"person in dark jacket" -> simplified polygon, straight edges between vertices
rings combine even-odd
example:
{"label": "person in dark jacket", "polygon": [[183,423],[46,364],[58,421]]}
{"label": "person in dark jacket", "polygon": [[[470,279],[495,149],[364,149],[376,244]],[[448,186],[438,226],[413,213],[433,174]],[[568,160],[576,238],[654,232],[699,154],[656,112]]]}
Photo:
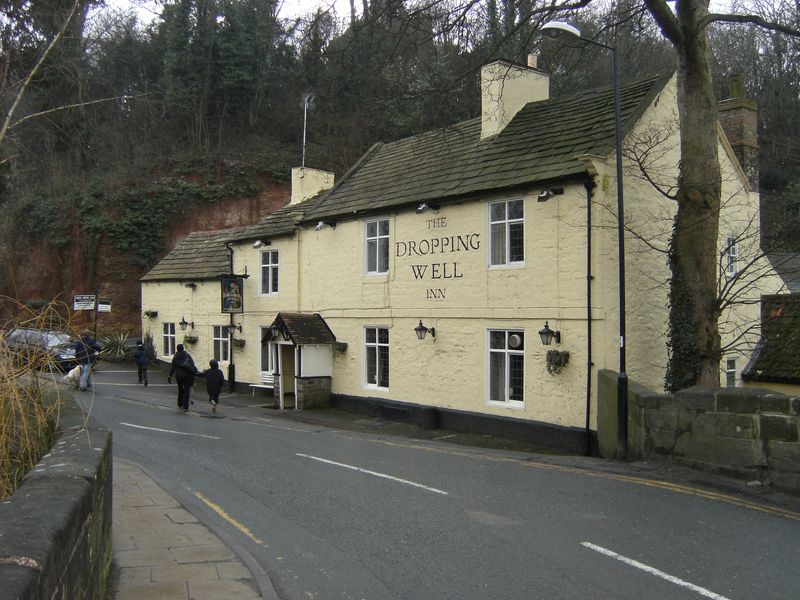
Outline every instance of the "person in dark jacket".
{"label": "person in dark jacket", "polygon": [[194,378],[199,373],[190,354],[184,348],[183,344],[178,344],[176,353],[173,357],[171,364],[171,368],[168,377],[168,382],[171,383],[172,376],[175,376],[178,388],[178,409],[184,413],[188,412],[190,401],[190,392],[194,382]]}
{"label": "person in dark jacket", "polygon": [[134,354],[134,358],[137,366],[138,378],[138,382],[143,383],[146,387],[148,384],[148,378],[147,369],[149,361],[145,347],[141,341],[137,341],[136,349]]}
{"label": "person in dark jacket", "polygon": [[97,354],[101,349],[100,347],[89,331],[85,331],[81,334],[81,338],[75,343],[75,349],[76,359],[81,369],[79,384],[79,390],[84,391],[93,387],[93,381],[91,375],[92,364],[96,362]]}
{"label": "person in dark jacket", "polygon": [[218,364],[217,360],[213,359],[209,361],[210,368],[205,370],[199,375],[205,379],[207,391],[212,408],[212,412],[216,413],[216,408],[219,401],[219,396],[225,381],[224,375]]}

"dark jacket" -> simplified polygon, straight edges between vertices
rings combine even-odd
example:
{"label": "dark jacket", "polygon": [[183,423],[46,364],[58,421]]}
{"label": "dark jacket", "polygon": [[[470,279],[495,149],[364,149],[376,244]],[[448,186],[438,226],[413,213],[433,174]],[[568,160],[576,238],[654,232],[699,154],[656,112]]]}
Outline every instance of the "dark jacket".
{"label": "dark jacket", "polygon": [[94,363],[96,359],[96,354],[100,351],[100,347],[94,338],[88,335],[84,336],[75,343],[75,352],[77,362],[82,365]]}
{"label": "dark jacket", "polygon": [[169,373],[169,377],[175,376],[180,379],[193,381],[194,376],[198,374],[198,371],[190,354],[185,350],[179,350],[174,354],[171,364],[171,368]]}
{"label": "dark jacket", "polygon": [[146,367],[149,363],[146,350],[143,345],[139,344],[134,354],[134,358],[136,363],[138,367]]}
{"label": "dark jacket", "polygon": [[205,370],[201,375],[206,381],[206,387],[209,395],[219,395],[225,382],[225,378],[222,370],[217,367],[213,367]]}

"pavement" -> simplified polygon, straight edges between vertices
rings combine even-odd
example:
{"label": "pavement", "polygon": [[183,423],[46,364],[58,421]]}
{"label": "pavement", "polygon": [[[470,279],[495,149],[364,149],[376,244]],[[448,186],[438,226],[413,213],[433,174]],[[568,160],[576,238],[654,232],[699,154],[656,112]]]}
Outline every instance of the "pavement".
{"label": "pavement", "polygon": [[[245,554],[237,555],[237,545],[221,539],[223,532],[211,523],[203,523],[139,466],[115,457],[113,465],[113,526],[114,562],[109,600],[278,600],[279,596],[265,573]],[[551,462],[587,471],[616,473],[631,477],[664,481],[707,490],[750,503],[778,508],[800,516],[800,498],[716,474],[699,471],[668,461],[630,463],[557,453],[516,441],[480,435],[470,435],[440,430],[424,430],[414,425],[348,413],[334,409],[293,410],[279,411],[266,408],[271,400],[261,389],[255,393],[228,393],[221,394],[217,418],[245,419],[262,415],[268,409],[272,418],[295,420],[332,428],[364,431],[497,450],[536,453],[538,462]],[[166,405],[174,406],[175,386],[167,386],[165,372],[154,367],[150,371],[150,385],[163,386]],[[110,371],[107,375],[130,383],[135,377],[135,366],[102,364],[96,371]],[[201,386],[192,393],[194,402],[188,416],[209,417],[211,410]],[[134,384],[126,387],[126,393],[130,398],[136,389],[147,389]]]}

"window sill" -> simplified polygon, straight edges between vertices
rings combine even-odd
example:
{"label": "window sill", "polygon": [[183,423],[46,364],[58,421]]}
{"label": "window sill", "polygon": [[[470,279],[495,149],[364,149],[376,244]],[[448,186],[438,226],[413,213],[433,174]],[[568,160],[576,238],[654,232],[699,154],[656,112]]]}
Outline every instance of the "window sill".
{"label": "window sill", "polygon": [[499,401],[492,401],[490,400],[486,402],[488,406],[501,407],[513,410],[524,410],[525,406],[524,402],[512,401],[503,402]]}

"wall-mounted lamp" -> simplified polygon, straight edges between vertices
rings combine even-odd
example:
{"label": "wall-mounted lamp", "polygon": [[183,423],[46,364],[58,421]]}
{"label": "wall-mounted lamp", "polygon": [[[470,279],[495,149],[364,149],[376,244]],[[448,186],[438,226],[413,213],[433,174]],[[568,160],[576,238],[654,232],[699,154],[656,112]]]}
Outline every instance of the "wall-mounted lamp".
{"label": "wall-mounted lamp", "polygon": [[564,190],[563,188],[548,188],[541,191],[537,197],[537,202],[546,202],[554,196],[563,194]]}
{"label": "wall-mounted lamp", "polygon": [[336,223],[332,221],[319,221],[315,227],[315,231],[319,231],[326,227],[326,226],[331,228],[334,229],[336,228]]}
{"label": "wall-mounted lamp", "polygon": [[226,335],[232,335],[234,331],[234,330],[238,330],[241,334],[242,330],[242,326],[241,325],[229,324],[231,325],[223,326],[225,329]]}
{"label": "wall-mounted lamp", "polygon": [[561,344],[561,335],[560,331],[553,331],[549,326],[548,322],[546,321],[544,328],[539,331],[539,334],[543,345],[547,346],[551,345],[551,344],[554,339],[557,344]]}
{"label": "wall-mounted lamp", "polygon": [[417,214],[425,213],[428,209],[435,213],[439,213],[439,205],[435,204],[425,203],[421,203],[415,209]]}
{"label": "wall-mounted lamp", "polygon": [[269,246],[271,245],[271,241],[267,240],[256,240],[253,244],[253,248],[257,249],[262,247],[263,246]]}
{"label": "wall-mounted lamp", "polygon": [[181,330],[185,331],[189,325],[190,326],[194,329],[194,322],[187,322],[183,316],[181,320],[178,324],[179,325]]}
{"label": "wall-mounted lamp", "polygon": [[156,310],[144,310],[144,315],[149,318],[154,318],[158,316],[158,311]]}
{"label": "wall-mounted lamp", "polygon": [[197,283],[193,282],[189,282],[189,283],[184,284],[185,287],[193,289],[197,287]]}
{"label": "wall-mounted lamp", "polygon": [[427,333],[430,333],[435,340],[436,335],[435,332],[435,328],[426,328],[423,324],[420,319],[418,327],[413,328],[419,340],[424,340]]}

